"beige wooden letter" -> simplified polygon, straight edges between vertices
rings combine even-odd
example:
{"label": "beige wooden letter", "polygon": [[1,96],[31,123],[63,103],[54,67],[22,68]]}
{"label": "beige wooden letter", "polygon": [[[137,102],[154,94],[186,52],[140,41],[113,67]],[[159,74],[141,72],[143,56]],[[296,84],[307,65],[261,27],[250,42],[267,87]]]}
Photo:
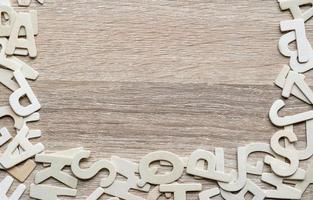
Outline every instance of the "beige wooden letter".
{"label": "beige wooden letter", "polygon": [[[148,154],[141,159],[139,165],[139,169],[140,175],[143,180],[148,183],[155,184],[164,184],[171,183],[177,180],[182,176],[184,169],[184,164],[180,158],[176,155],[170,152],[164,151],[157,151]],[[150,168],[150,164],[157,161],[161,161],[160,160],[166,161],[172,164],[173,168],[171,172],[166,174],[155,174]]]}
{"label": "beige wooden letter", "polygon": [[[27,49],[30,57],[36,57],[37,55],[37,50],[35,40],[35,34],[34,29],[32,24],[31,15],[30,13],[18,13],[12,29],[7,47],[6,52],[7,55],[13,55],[16,49]],[[19,38],[19,33],[21,29],[23,27],[26,32],[26,38]]]}
{"label": "beige wooden letter", "polygon": [[72,188],[76,188],[77,186],[78,180],[65,172],[62,171],[65,166],[71,166],[72,161],[74,157],[81,149],[82,148],[75,148],[77,149],[72,149],[52,154],[37,154],[34,161],[42,163],[49,164],[50,166],[38,172],[35,177],[35,183],[38,184],[46,180],[51,177],[54,178],[59,181]]}
{"label": "beige wooden letter", "polygon": [[298,123],[309,120],[313,119],[313,111],[309,111],[294,115],[290,116],[280,117],[278,114],[279,110],[281,110],[285,105],[284,101],[280,100],[276,100],[270,109],[269,116],[270,119],[273,124],[279,127],[282,127]]}
{"label": "beige wooden letter", "polygon": [[[275,80],[275,86],[276,84],[279,88],[283,89],[285,85],[286,80],[290,70],[290,67],[288,65],[284,65],[281,71]],[[303,93],[298,87],[292,87],[290,93],[299,99],[305,102],[305,103],[312,104],[312,103]],[[303,74],[299,74],[299,76],[304,82],[305,76]],[[288,89],[287,91],[289,92]]]}
{"label": "beige wooden letter", "polygon": [[277,175],[285,177],[293,175],[297,170],[299,166],[299,160],[297,152],[291,149],[283,147],[279,144],[280,139],[286,138],[291,142],[296,142],[297,138],[295,134],[291,131],[287,130],[282,130],[277,132],[272,136],[271,141],[271,147],[275,153],[289,160],[289,164],[285,162],[271,156],[266,156],[264,160],[264,162],[270,165],[272,169]]}
{"label": "beige wooden letter", "polygon": [[73,160],[71,165],[71,169],[75,176],[81,179],[90,179],[93,177],[102,170],[104,169],[108,171],[109,173],[108,177],[101,180],[101,182],[100,186],[103,187],[107,187],[111,185],[114,181],[116,177],[117,173],[114,165],[110,162],[106,160],[100,160],[93,164],[90,168],[86,169],[84,169],[80,168],[79,164],[82,159],[90,158],[89,157],[91,153],[92,152],[85,150],[80,150],[73,158]]}
{"label": "beige wooden letter", "polygon": [[[16,70],[14,73],[14,76],[16,80],[20,86],[20,88],[12,93],[10,96],[9,101],[11,106],[15,113],[21,116],[26,116],[30,115],[35,112],[41,108],[41,106],[38,100],[20,70]],[[27,96],[30,102],[30,105],[24,106],[20,105],[20,100],[23,96]]]}
{"label": "beige wooden letter", "polygon": [[[186,172],[189,174],[205,178],[219,181],[224,182],[229,182],[231,179],[231,175],[227,174],[222,171],[217,171],[216,168],[216,160],[219,159],[225,159],[223,158],[218,158],[212,153],[211,152],[199,149],[199,150],[194,151],[191,155],[188,162]],[[197,166],[197,163],[201,160],[205,160],[208,164],[208,165],[207,169],[201,168],[200,170]]]}
{"label": "beige wooden letter", "polygon": [[[242,189],[245,186],[247,178],[247,152],[245,147],[238,147],[237,151],[238,173],[237,173],[233,169],[231,173],[232,179],[229,183],[218,182],[219,186],[224,190],[232,192],[238,191]],[[224,162],[219,161],[218,163],[217,161],[217,170],[221,171],[222,170],[224,169]]]}
{"label": "beige wooden letter", "polygon": [[313,93],[310,87],[305,83],[304,78],[305,78],[304,75],[300,74],[297,73],[293,71],[289,71],[285,84],[283,88],[282,96],[286,98],[289,98],[293,88],[296,86],[310,102],[311,104],[313,101]]}

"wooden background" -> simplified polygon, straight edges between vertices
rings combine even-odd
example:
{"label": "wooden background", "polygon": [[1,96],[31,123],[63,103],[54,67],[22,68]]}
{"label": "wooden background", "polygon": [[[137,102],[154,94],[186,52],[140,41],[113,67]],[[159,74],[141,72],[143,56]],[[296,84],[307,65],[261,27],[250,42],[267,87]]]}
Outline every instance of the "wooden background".
{"label": "wooden background", "polygon": [[[40,141],[45,144],[47,151],[61,150],[82,146],[93,151],[87,167],[99,158],[108,158],[115,155],[137,161],[147,153],[156,150],[169,150],[181,156],[187,156],[194,150],[200,148],[212,151],[216,147],[225,147],[227,168],[236,168],[236,147],[255,142],[268,142],[277,129],[269,122],[268,113],[271,104],[280,97],[281,90],[274,86],[273,82],[281,69],[289,60],[280,55],[277,49],[277,43],[280,37],[279,24],[281,20],[291,19],[289,12],[281,12],[276,0],[183,0],[179,1],[167,0],[123,0],[119,1],[103,0],[49,0],[42,6],[33,1],[31,8],[38,9],[39,25],[39,34],[36,40],[39,54],[36,60],[24,59],[40,73],[40,78],[30,84],[42,103],[41,122],[30,124],[34,128],[40,128],[44,134]],[[89,182],[79,181],[77,200],[84,200],[98,185],[102,174]],[[283,114],[297,113],[311,108],[304,103],[291,97],[287,102],[287,108]],[[302,123],[296,131],[299,137],[299,146],[306,145]],[[1,103],[6,105],[10,92],[2,87],[1,92]],[[309,38],[313,41],[313,24],[310,20],[306,25]],[[313,189],[308,189],[303,199],[310,200],[313,196]],[[205,189],[214,187],[213,182],[201,181]],[[307,73],[307,81],[313,86],[313,73]],[[187,199],[197,199],[195,194],[190,194]],[[6,172],[0,172],[0,177],[4,177]],[[33,174],[26,184],[33,181]],[[1,119],[1,123],[7,123],[6,119]],[[184,180],[192,181],[187,175]],[[311,160],[303,164],[304,168]],[[106,195],[101,199],[109,199]],[[22,199],[28,199],[27,195]]]}

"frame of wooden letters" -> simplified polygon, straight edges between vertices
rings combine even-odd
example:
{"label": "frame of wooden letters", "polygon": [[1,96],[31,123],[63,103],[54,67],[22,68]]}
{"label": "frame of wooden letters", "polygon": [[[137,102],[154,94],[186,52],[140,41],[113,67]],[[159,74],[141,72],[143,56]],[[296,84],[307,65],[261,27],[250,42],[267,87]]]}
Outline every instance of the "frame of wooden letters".
{"label": "frame of wooden letters", "polygon": [[[108,159],[100,159],[87,168],[81,168],[82,160],[88,159],[92,153],[82,147],[51,153],[44,153],[44,145],[40,143],[34,144],[33,139],[41,137],[41,131],[37,129],[30,129],[27,125],[40,120],[39,110],[41,106],[28,81],[37,79],[39,73],[26,63],[14,56],[28,56],[36,59],[37,51],[35,37],[38,33],[38,21],[36,9],[25,12],[16,12],[12,6],[10,0],[0,0],[0,15],[1,19],[0,28],[0,82],[12,92],[9,98],[9,106],[0,107],[0,117],[11,117],[14,122],[15,134],[10,133],[6,127],[0,127],[0,169],[9,174],[0,183],[0,200],[17,200],[21,198],[27,187],[23,184],[39,163],[44,168],[36,173],[34,182],[29,186],[30,198],[42,200],[57,200],[62,196],[76,197],[78,180],[90,180],[103,170],[107,172],[107,176],[101,180],[98,186],[86,200],[96,200],[105,194],[111,196],[111,200],[123,199],[128,200],[157,200],[162,196],[176,200],[186,200],[188,192],[197,193],[199,200],[209,200],[218,195],[227,200],[244,200],[247,194],[252,194],[253,200],[274,199],[300,199],[308,187],[313,181],[313,162],[308,164],[307,170],[299,167],[301,163],[306,161],[313,156],[313,111],[308,111],[288,116],[282,116],[278,114],[285,106],[285,99],[293,96],[308,104],[313,104],[313,92],[306,82],[304,73],[313,68],[313,50],[306,35],[305,24],[313,15],[313,0],[277,0],[282,11],[289,11],[294,18],[290,20],[284,20],[280,22],[280,28],[283,34],[278,43],[278,48],[282,55],[289,58],[289,63],[283,66],[274,83],[283,90],[281,95],[284,100],[279,99],[274,102],[269,111],[269,120],[276,126],[281,128],[271,138],[269,143],[253,143],[237,148],[237,170],[225,170],[224,148],[215,148],[214,152],[201,149],[196,150],[187,157],[181,157],[172,152],[162,150],[149,153],[142,158],[138,163],[115,156]],[[296,123],[306,127],[306,148],[300,150],[295,147],[298,139],[293,127]],[[276,189],[264,189],[247,177],[250,174],[255,175],[265,184],[271,186]],[[248,163],[248,157],[256,152],[263,153],[264,157],[255,164]],[[217,186],[210,189],[204,189],[198,179],[215,181]],[[64,187],[59,187],[42,183],[48,179],[54,179],[62,183]],[[187,174],[193,177],[194,181],[186,183],[180,180],[183,174]],[[7,196],[14,179],[20,182],[12,194]],[[32,0],[17,0],[18,5],[26,7],[31,4]],[[29,104],[25,106],[20,103],[20,99],[25,97],[29,99]],[[296,45],[296,51],[290,48],[291,43]],[[133,190],[141,192],[141,196],[134,194]],[[72,173],[64,171],[66,167],[70,169]],[[169,170],[160,170],[163,166]],[[36,0],[43,5],[43,0]],[[270,170],[265,170],[266,164]],[[117,178],[123,176],[123,181]]]}

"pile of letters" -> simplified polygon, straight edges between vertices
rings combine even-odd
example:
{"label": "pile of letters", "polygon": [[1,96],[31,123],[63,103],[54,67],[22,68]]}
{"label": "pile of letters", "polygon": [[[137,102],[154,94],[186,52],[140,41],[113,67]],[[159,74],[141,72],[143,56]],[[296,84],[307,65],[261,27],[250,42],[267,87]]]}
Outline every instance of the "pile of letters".
{"label": "pile of letters", "polygon": [[[0,107],[0,117],[10,116],[14,121],[15,134],[11,133],[6,127],[1,127],[0,132],[0,146],[1,150],[0,161],[0,169],[8,172],[11,176],[6,177],[0,184],[0,200],[12,200],[19,199],[27,187],[22,184],[18,186],[13,194],[7,198],[7,194],[13,181],[13,177],[23,183],[36,167],[35,162],[31,159],[37,154],[43,152],[44,146],[40,143],[36,144],[32,144],[30,140],[41,137],[41,131],[28,128],[28,123],[34,122],[39,120],[40,116],[37,111],[42,108],[27,80],[36,80],[39,74],[31,66],[14,56],[28,56],[34,58],[38,55],[35,41],[35,37],[38,33],[37,10],[32,10],[25,12],[16,12],[11,5],[10,0],[0,0],[0,16],[1,20],[0,27],[0,82],[12,92],[9,97],[8,105]],[[22,0],[17,3],[22,3],[24,7],[28,1]],[[25,105],[25,98],[29,104]]]}

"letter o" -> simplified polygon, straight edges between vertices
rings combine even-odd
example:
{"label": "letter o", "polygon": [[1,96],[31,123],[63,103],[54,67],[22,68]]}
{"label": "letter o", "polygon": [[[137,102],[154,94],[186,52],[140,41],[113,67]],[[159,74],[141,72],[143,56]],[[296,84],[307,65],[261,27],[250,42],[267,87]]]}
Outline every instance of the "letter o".
{"label": "letter o", "polygon": [[[176,155],[170,152],[164,151],[157,151],[148,154],[144,157],[141,160],[139,164],[139,170],[142,180],[148,183],[159,185],[160,184],[166,184],[171,183],[177,180],[182,176],[184,169],[184,165],[181,159]],[[152,169],[151,171],[150,164],[156,161],[166,161],[171,163],[173,167],[173,168],[171,172],[163,175],[156,175]]]}

